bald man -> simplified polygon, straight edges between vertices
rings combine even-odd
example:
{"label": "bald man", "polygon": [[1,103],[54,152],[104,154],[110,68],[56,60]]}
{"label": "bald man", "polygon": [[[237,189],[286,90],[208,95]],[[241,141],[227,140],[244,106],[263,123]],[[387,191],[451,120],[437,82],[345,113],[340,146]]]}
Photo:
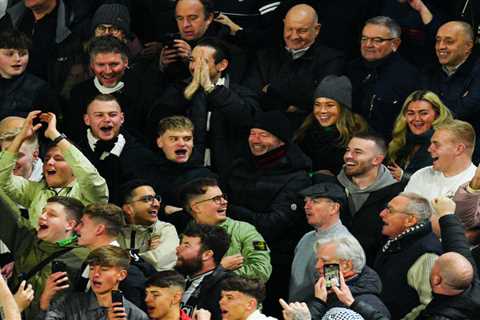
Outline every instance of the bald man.
{"label": "bald man", "polygon": [[435,262],[432,268],[430,280],[432,291],[434,294],[432,300],[422,312],[417,319],[436,319],[440,317],[443,319],[477,319],[480,312],[480,283],[478,275],[474,271],[475,263],[470,251],[468,242],[464,234],[464,229],[458,217],[454,214],[455,210],[455,202],[447,198],[436,198],[431,202],[439,218],[443,248],[446,253],[442,254]]}
{"label": "bald man", "polygon": [[[474,44],[474,34],[471,26],[467,23],[460,21],[451,21],[442,25],[437,31],[435,49],[438,60],[436,64],[426,68],[423,75],[422,84],[424,88],[432,91],[439,95],[444,103],[450,108],[456,118],[470,122],[474,126],[477,137],[480,132],[480,123],[477,121],[478,117],[478,106],[480,103],[480,63],[477,56],[471,54]],[[477,140],[473,161],[476,164],[480,158],[480,154]]]}
{"label": "bald man", "polygon": [[343,54],[333,49],[321,45],[317,40],[321,27],[318,21],[317,14],[313,8],[304,4],[293,6],[285,15],[283,35],[284,45],[280,48],[276,47],[259,51],[256,58],[256,62],[250,71],[245,84],[259,93],[261,97],[261,104],[270,109],[277,109],[286,112],[295,128],[299,126],[307,114],[311,113],[313,91],[321,80],[327,75],[334,74],[343,74],[344,58]]}

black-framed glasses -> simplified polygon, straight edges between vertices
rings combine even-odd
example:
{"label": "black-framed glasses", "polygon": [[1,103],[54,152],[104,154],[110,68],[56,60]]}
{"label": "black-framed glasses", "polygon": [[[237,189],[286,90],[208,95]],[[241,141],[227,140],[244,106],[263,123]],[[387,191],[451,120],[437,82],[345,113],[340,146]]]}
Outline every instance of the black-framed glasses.
{"label": "black-framed glasses", "polygon": [[360,42],[363,43],[367,43],[368,41],[372,41],[373,44],[379,45],[387,41],[390,41],[395,39],[397,38],[391,38],[373,37],[369,37],[363,36],[360,38]]}
{"label": "black-framed glasses", "polygon": [[197,202],[192,205],[194,205],[209,201],[213,201],[214,203],[218,205],[222,204],[222,200],[227,201],[228,199],[228,198],[227,194],[223,194],[208,198],[210,199],[205,199]]}
{"label": "black-framed glasses", "polygon": [[154,200],[155,199],[159,202],[163,201],[162,200],[162,197],[159,195],[147,195],[140,197],[137,199],[130,201],[133,202],[137,202],[152,203]]}

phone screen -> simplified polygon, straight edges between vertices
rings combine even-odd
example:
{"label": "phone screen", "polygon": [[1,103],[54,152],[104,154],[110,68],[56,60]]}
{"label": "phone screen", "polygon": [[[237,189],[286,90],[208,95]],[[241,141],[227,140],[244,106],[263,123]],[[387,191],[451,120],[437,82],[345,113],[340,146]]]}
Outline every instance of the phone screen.
{"label": "phone screen", "polygon": [[324,275],[326,282],[326,286],[327,288],[331,288],[334,286],[339,287],[340,283],[340,278],[339,271],[340,273],[339,264],[325,264],[324,267]]}

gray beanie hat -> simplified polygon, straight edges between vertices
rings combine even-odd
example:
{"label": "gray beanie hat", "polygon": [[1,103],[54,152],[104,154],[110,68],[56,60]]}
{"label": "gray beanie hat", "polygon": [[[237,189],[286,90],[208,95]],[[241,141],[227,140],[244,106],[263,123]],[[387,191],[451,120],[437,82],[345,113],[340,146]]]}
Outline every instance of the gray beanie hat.
{"label": "gray beanie hat", "polygon": [[128,8],[124,5],[120,4],[102,4],[96,11],[92,19],[91,24],[92,33],[94,32],[96,27],[101,24],[113,25],[123,30],[127,37],[130,33],[130,16]]}
{"label": "gray beanie hat", "polygon": [[329,75],[323,78],[323,79],[317,87],[314,92],[314,100],[320,97],[323,97],[335,100],[343,106],[351,110],[352,108],[352,86],[350,81],[348,77],[344,76]]}

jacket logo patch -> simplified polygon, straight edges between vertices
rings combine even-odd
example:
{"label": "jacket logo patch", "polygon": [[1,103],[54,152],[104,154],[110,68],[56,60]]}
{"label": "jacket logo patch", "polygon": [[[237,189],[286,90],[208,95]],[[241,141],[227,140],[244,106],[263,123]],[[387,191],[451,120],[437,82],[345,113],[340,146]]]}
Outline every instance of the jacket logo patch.
{"label": "jacket logo patch", "polygon": [[265,241],[253,241],[253,246],[255,250],[260,251],[267,251],[267,245]]}

